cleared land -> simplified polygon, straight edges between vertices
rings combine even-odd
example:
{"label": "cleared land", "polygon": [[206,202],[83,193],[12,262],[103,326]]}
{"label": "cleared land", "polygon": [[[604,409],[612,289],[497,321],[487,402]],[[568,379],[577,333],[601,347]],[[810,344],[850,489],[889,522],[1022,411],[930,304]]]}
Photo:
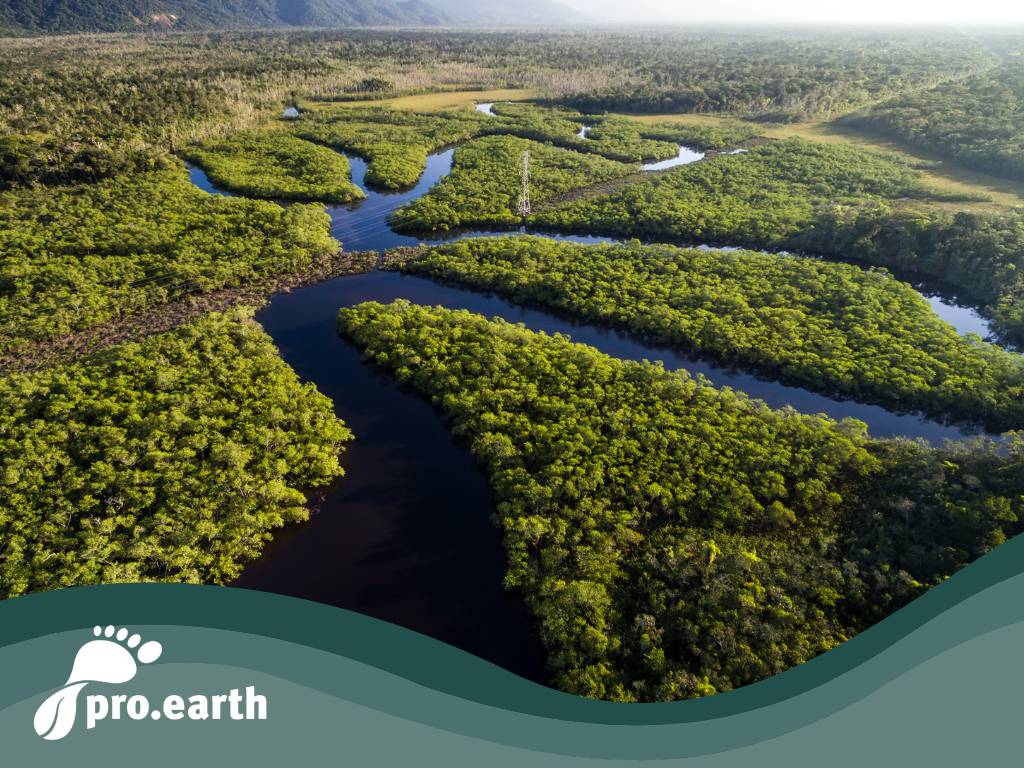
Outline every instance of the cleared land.
{"label": "cleared land", "polygon": [[534,98],[540,94],[532,89],[490,89],[427,93],[410,95],[378,100],[368,100],[344,102],[332,102],[324,105],[332,108],[343,107],[385,107],[423,111],[471,107],[478,103],[524,100]]}

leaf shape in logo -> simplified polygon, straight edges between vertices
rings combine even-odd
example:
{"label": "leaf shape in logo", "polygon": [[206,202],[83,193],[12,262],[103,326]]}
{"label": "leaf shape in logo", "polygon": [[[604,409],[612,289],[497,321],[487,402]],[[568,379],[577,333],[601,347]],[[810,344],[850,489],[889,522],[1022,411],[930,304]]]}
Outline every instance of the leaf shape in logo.
{"label": "leaf shape in logo", "polygon": [[73,727],[76,718],[78,697],[81,690],[87,684],[83,682],[67,686],[59,690],[46,699],[38,708],[34,717],[33,724],[37,734],[47,740],[60,740],[69,733]]}

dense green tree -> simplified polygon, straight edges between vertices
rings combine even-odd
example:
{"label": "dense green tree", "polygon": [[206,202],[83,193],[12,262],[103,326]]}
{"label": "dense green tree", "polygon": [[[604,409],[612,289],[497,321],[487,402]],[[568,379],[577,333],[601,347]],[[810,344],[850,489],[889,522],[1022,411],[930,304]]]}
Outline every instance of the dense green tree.
{"label": "dense green tree", "polygon": [[321,206],[293,205],[285,208],[269,202],[212,196],[192,186],[180,164],[172,170],[116,177],[94,184],[0,193],[0,352],[11,352],[34,340],[48,339],[75,331],[191,293],[240,284],[252,278],[302,270],[317,256],[335,251],[339,247],[329,234],[329,219]]}
{"label": "dense green tree", "polygon": [[359,155],[368,161],[366,180],[368,184],[385,189],[399,189],[413,186],[423,172],[428,154],[444,146],[463,141],[477,134],[488,119],[485,115],[469,111],[439,115],[423,114],[404,110],[343,108],[315,113],[301,123],[296,130],[300,137]]}
{"label": "dense green tree", "polygon": [[1024,340],[1024,325],[1017,300],[1024,268],[1024,217],[1018,212],[993,213],[957,212],[933,204],[944,196],[924,186],[917,169],[898,159],[851,146],[788,139],[756,147],[741,155],[718,156],[618,190],[546,207],[530,220],[535,226],[665,241],[704,242],[775,249],[794,249],[913,272],[945,281],[985,306],[1008,335]]}
{"label": "dense green tree", "polygon": [[0,191],[41,185],[58,185],[95,182],[122,174],[136,173],[171,168],[174,162],[164,154],[151,149],[127,147],[123,145],[111,146],[99,141],[85,143],[76,141],[59,142],[51,138],[41,139],[37,137],[16,136],[0,136]]}
{"label": "dense green tree", "polygon": [[449,280],[628,330],[647,340],[705,354],[826,393],[883,403],[904,410],[923,410],[937,417],[976,421],[1001,430],[1024,428],[1024,357],[976,339],[964,337],[937,316],[916,290],[884,273],[815,259],[741,251],[727,252],[640,245],[590,246],[531,237],[472,239],[413,252],[397,264],[404,271]]}
{"label": "dense green tree", "polygon": [[592,230],[630,236],[773,246],[782,246],[814,222],[816,207],[824,203],[858,202],[871,199],[928,198],[934,194],[925,187],[917,170],[905,162],[850,146],[789,139],[761,145],[743,154],[723,156],[685,166],[608,195],[585,199],[568,206],[546,210],[533,220],[540,225]]}
{"label": "dense green tree", "polygon": [[711,694],[758,680],[810,659],[862,630],[1020,530],[1024,513],[1024,446],[1018,437],[1002,450],[986,441],[940,451],[909,441],[871,441],[861,424],[772,410],[742,395],[651,363],[622,362],[560,336],[549,336],[471,314],[398,302],[387,306],[369,302],[340,312],[339,331],[375,362],[440,407],[491,477],[509,561],[507,584],[521,589],[538,620],[557,686],[580,695],[626,701],[670,700]]}
{"label": "dense green tree", "polygon": [[957,211],[885,201],[861,201],[849,204],[825,204],[817,207],[812,225],[787,240],[790,246],[817,253],[830,254],[933,277],[955,287],[985,308],[1007,339],[1024,343],[1024,215],[1015,211],[1000,213]]}
{"label": "dense green tree", "polygon": [[309,518],[304,490],[329,483],[342,474],[338,457],[351,434],[333,412],[331,403],[281,361],[271,341],[243,310],[223,315],[214,314],[143,342],[124,344],[68,366],[0,378],[0,597],[84,584],[150,580],[224,583],[238,576],[243,565],[260,554],[273,529]]}
{"label": "dense green tree", "polygon": [[252,197],[286,200],[319,201],[338,203],[350,202],[364,196],[361,190],[351,182],[348,159],[339,153],[278,131],[261,131],[236,134],[189,149],[185,154],[188,159],[204,168],[211,180],[220,187]]}
{"label": "dense green tree", "polygon": [[460,146],[455,154],[452,172],[427,194],[395,212],[391,223],[398,229],[409,231],[447,230],[473,226],[511,226],[523,222],[515,210],[520,188],[523,152],[530,152],[530,194],[534,203],[542,203],[549,198],[583,186],[624,176],[637,169],[631,166],[594,155],[584,154],[512,136],[491,136],[477,139]]}
{"label": "dense green tree", "polygon": [[[32,355],[35,341],[50,340],[202,291],[251,284],[338,253],[322,207],[209,196],[191,187],[173,153],[199,146],[217,180],[250,195],[340,199],[351,192],[344,160],[320,144],[367,158],[369,184],[395,190],[415,183],[429,153],[462,142],[453,176],[396,220],[406,228],[511,225],[521,150],[533,152],[537,225],[638,237],[794,249],[920,272],[952,282],[1024,339],[1024,216],[964,213],[940,208],[912,164],[853,148],[789,140],[646,178],[632,173],[640,160],[668,157],[679,143],[707,149],[732,148],[758,135],[753,122],[701,125],[633,122],[608,110],[723,113],[757,120],[819,118],[915,91],[934,115],[899,113],[908,137],[976,163],[1013,163],[1013,106],[980,71],[1019,45],[1014,35],[871,32],[848,34],[737,30],[571,34],[541,32],[261,32],[0,40],[0,355]],[[567,341],[474,316],[401,305],[366,305],[341,313],[341,333],[443,410],[492,478],[509,562],[507,584],[522,591],[534,612],[559,686],[580,694],[627,701],[687,698],[737,687],[803,662],[886,616],[1020,530],[1024,504],[1024,450],[1018,437],[945,447],[869,439],[862,424],[770,410],[740,394],[649,364],[623,363]],[[339,476],[338,455],[350,436],[325,399],[297,380],[247,314],[204,317],[170,332],[46,370],[0,377],[0,597],[84,583],[145,580],[227,582],[261,551],[274,528],[307,517],[305,492]],[[566,248],[524,242],[437,248],[417,268],[696,348],[825,390],[1012,426],[1020,409],[1017,358],[957,337],[892,277],[831,264],[745,253],[719,257],[662,247]],[[468,109],[430,113],[336,105],[345,100],[470,87],[530,87],[541,102],[496,105],[496,118]],[[303,118],[288,124],[271,122],[299,98]]]}
{"label": "dense green tree", "polygon": [[587,34],[535,31],[399,31],[324,30],[283,33],[250,31],[125,37],[74,36],[47,41],[0,40],[0,133],[41,131],[64,137],[137,137],[182,145],[199,136],[219,135],[227,129],[251,124],[256,110],[275,117],[295,93],[325,101],[347,95],[367,77],[393,81],[397,93],[414,92],[471,83],[484,87],[537,86],[551,102],[564,106],[567,100],[584,113],[637,110],[656,113],[717,112],[788,119],[810,115],[825,117],[976,71],[993,63],[992,48],[1013,48],[1014,36],[963,35],[939,30],[841,33],[749,29],[709,33],[705,30],[591,32]]}
{"label": "dense green tree", "polygon": [[947,82],[930,89],[904,95],[845,118],[844,122],[890,135],[950,157],[965,165],[1009,178],[1024,179],[1024,62],[1013,60],[999,67],[988,70],[967,79]]}
{"label": "dense green tree", "polygon": [[[676,156],[679,144],[687,139],[677,141],[673,131],[662,127],[649,126],[620,117],[604,115],[587,116],[569,109],[518,102],[496,103],[492,109],[499,119],[487,126],[488,133],[513,135],[629,163],[639,163],[643,161],[668,159]],[[650,138],[650,133],[673,134],[669,137]],[[579,136],[584,126],[589,127],[586,136]]]}
{"label": "dense green tree", "polygon": [[991,66],[997,60],[980,39],[959,43],[919,33],[902,35],[870,31],[761,34],[752,30],[739,30],[710,36],[696,31],[675,35],[637,36],[634,50],[643,63],[633,69],[619,54],[614,44],[593,52],[593,61],[610,60],[620,64],[619,77],[580,86],[574,93],[559,96],[557,101],[588,112],[607,111],[654,113],[723,112],[776,121],[792,121],[815,117],[831,117],[866,103],[876,102],[906,90],[916,89]]}
{"label": "dense green tree", "polygon": [[[602,116],[589,117],[574,111],[517,102],[495,104],[490,117],[468,110],[428,113],[382,108],[351,107],[312,110],[296,128],[297,135],[308,140],[358,154],[368,160],[367,182],[383,189],[400,189],[413,185],[422,173],[428,153],[478,136],[512,136],[629,163],[670,158],[677,154],[678,144],[674,137],[690,135],[678,126],[647,126],[621,118]],[[724,130],[715,136],[704,135],[710,141],[727,137],[749,137],[750,131]],[[595,126],[586,139],[578,136],[584,124]],[[647,138],[648,134],[659,134],[660,139]]]}

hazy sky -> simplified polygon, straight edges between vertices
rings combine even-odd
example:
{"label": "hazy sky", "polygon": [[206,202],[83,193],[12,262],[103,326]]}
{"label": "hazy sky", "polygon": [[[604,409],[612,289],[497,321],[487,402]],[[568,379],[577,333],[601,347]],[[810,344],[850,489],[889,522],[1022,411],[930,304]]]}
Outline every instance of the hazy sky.
{"label": "hazy sky", "polygon": [[772,22],[840,22],[855,23],[876,22],[899,23],[1024,23],[1024,0],[853,0],[771,0],[714,0],[710,2],[694,0],[557,0],[563,4],[607,20],[638,23],[655,20],[681,22],[689,21]]}

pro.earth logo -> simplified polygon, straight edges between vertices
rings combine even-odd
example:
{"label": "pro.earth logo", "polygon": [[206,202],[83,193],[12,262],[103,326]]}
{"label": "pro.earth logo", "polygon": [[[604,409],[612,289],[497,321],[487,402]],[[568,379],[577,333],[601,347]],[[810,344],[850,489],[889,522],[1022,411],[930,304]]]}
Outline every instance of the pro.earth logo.
{"label": "pro.earth logo", "polygon": [[[71,672],[63,686],[44,700],[35,713],[33,723],[36,733],[45,740],[56,741],[69,735],[77,719],[79,695],[90,684],[123,684],[132,681],[139,672],[140,666],[154,663],[161,657],[164,647],[157,641],[142,642],[141,636],[126,629],[110,625],[93,627],[94,638],[82,645],[76,653]],[[148,698],[142,695],[86,695],[86,728],[92,730],[100,720],[120,720],[123,712],[131,720],[220,720],[224,716],[234,720],[267,720],[267,698],[256,693],[255,686],[246,686],[244,695],[236,688],[225,694],[212,695],[196,694],[187,697],[176,694],[168,695],[157,708],[151,706]]]}

